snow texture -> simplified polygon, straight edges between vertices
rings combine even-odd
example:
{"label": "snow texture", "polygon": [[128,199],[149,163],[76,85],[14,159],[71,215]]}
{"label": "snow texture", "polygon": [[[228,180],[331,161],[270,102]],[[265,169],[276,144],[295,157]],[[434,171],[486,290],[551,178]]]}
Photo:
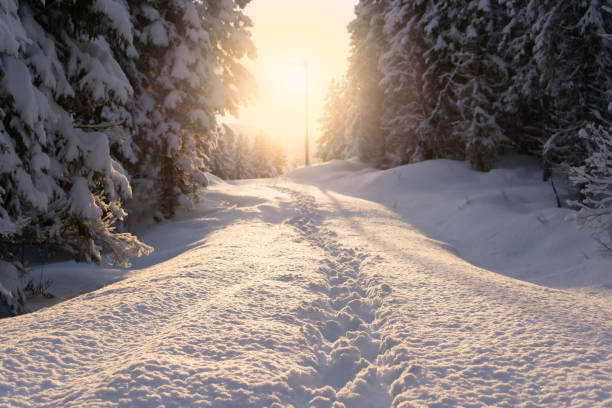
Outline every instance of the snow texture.
{"label": "snow texture", "polygon": [[[523,166],[505,168],[486,174],[472,172],[468,164],[440,160],[383,171],[368,169],[356,162],[337,162],[295,171],[285,178],[226,183],[212,176],[203,201],[193,212],[142,233],[143,240],[157,248],[156,254],[140,259],[123,280],[34,313],[0,321],[0,406],[35,407],[337,407],[608,407],[612,405],[612,329],[608,291],[594,297],[577,290],[561,290],[517,280],[465,262],[463,250],[425,236],[418,230],[437,227],[448,234],[450,218],[484,229],[501,216],[512,218],[516,242],[537,244],[522,220],[529,216],[538,228],[558,228],[558,235],[568,235],[562,216],[544,208],[530,197],[548,197],[545,184],[534,182],[538,170]],[[364,196],[396,200],[396,205],[355,198],[334,191],[340,189]],[[546,244],[541,242],[540,266],[546,265]],[[529,254],[515,253],[518,263],[532,260]],[[460,187],[468,194],[457,201]],[[540,210],[546,223],[535,218]],[[420,216],[420,227],[411,221]]]}

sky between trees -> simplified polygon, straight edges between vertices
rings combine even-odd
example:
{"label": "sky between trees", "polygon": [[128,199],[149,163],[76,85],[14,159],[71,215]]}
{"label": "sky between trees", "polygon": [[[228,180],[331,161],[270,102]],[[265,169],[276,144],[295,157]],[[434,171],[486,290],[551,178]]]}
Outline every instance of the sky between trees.
{"label": "sky between trees", "polygon": [[247,5],[245,12],[253,20],[252,39],[258,50],[258,58],[254,60],[245,60],[244,64],[256,79],[259,94],[248,107],[240,108],[240,118],[227,117],[226,122],[232,125],[236,130],[243,131],[253,136],[260,130],[266,132],[271,138],[280,140],[291,165],[296,159],[303,160],[304,136],[304,88],[302,63],[307,60],[309,64],[309,91],[311,150],[314,154],[314,141],[321,135],[317,121],[322,115],[326,91],[332,78],[340,78],[346,70],[350,46],[347,25],[354,17],[355,0],[256,0]]}

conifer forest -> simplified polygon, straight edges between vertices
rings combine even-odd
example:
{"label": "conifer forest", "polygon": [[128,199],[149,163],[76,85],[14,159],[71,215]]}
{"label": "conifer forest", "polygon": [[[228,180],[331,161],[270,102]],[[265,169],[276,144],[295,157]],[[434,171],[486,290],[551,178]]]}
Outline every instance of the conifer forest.
{"label": "conifer forest", "polygon": [[[273,177],[283,173],[287,161],[281,149],[261,134],[252,142],[219,121],[220,116],[233,114],[254,95],[253,79],[240,61],[257,54],[250,37],[251,21],[243,11],[249,0],[135,0],[0,0],[0,273],[9,276],[25,271],[28,255],[41,249],[62,251],[83,262],[100,262],[102,253],[121,266],[152,249],[130,232],[128,218],[171,218],[178,207],[192,207],[198,190],[207,185],[206,171],[226,179]],[[538,157],[544,180],[569,185],[570,197],[558,199],[558,205],[574,207],[577,222],[595,229],[602,244],[612,248],[612,3],[608,0],[551,1],[517,0],[360,0],[350,25],[351,47],[348,72],[330,85],[317,152],[324,161],[353,157],[378,168],[390,168],[412,162],[441,158],[467,160],[476,171],[493,170],[499,156],[511,151]],[[21,301],[12,301],[15,311]]]}
{"label": "conifer forest", "polygon": [[612,0],[0,0],[0,408],[489,408],[612,408]]}

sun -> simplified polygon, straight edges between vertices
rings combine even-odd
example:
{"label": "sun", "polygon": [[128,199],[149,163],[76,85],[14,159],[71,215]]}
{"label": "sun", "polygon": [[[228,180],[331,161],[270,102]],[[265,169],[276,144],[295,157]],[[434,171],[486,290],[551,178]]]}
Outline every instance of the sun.
{"label": "sun", "polygon": [[306,86],[307,78],[306,79],[307,72],[305,64],[285,64],[279,71],[277,77],[277,85],[281,91],[295,94],[304,92]]}

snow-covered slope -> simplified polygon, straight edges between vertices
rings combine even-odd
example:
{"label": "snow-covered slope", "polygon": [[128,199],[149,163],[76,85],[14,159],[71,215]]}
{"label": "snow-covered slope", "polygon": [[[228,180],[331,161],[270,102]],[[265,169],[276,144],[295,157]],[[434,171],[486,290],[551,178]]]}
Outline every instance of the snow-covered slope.
{"label": "snow-covered slope", "polygon": [[368,168],[355,161],[335,161],[312,167],[294,170],[287,176],[297,182],[315,185],[338,192],[367,199],[382,204],[428,236],[448,243],[459,256],[476,265],[498,273],[539,284],[559,288],[588,288],[590,292],[612,289],[612,253],[601,248],[588,230],[579,230],[573,221],[565,219],[572,211],[566,208],[557,208],[556,199],[550,182],[543,182],[536,159],[524,156],[512,156],[504,159],[497,168],[488,173],[475,172],[466,162],[446,160],[427,161],[383,171]]}
{"label": "snow-covered slope", "polygon": [[[481,206],[461,164],[441,161],[428,168],[409,166],[390,173],[366,169],[356,163],[339,162],[294,172],[288,178],[227,183],[216,180],[205,193],[205,201],[189,216],[151,228],[142,238],[158,250],[153,257],[139,261],[125,279],[34,313],[0,321],[0,406],[32,407],[346,407],[612,407],[612,340],[611,305],[608,293],[601,289],[600,296],[534,285],[474,266],[460,257],[462,248],[423,235],[428,220],[448,220],[431,208],[414,214],[421,223],[412,222],[408,208],[409,192],[393,193],[392,182],[417,187],[422,176],[450,178],[439,194],[423,180],[413,199],[442,209],[436,198],[451,198],[451,186],[463,183],[475,206]],[[338,193],[335,188],[383,201],[396,194],[397,203],[379,203]],[[511,210],[491,199],[489,219]],[[428,227],[439,232],[453,231],[443,223]],[[507,178],[517,184],[521,170],[514,169]],[[519,193],[498,184],[511,198]],[[55,265],[46,269],[52,280]]]}

